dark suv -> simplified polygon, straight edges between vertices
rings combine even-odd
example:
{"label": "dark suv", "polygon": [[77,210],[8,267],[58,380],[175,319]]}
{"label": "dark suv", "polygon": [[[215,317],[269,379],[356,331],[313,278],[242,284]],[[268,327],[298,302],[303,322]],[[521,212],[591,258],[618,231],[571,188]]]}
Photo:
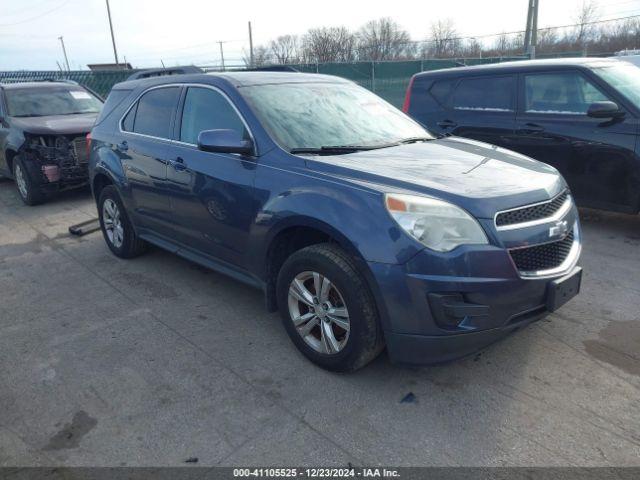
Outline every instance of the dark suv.
{"label": "dark suv", "polygon": [[406,95],[404,111],[436,134],[452,134],[484,141],[522,153],[556,167],[567,181],[578,205],[637,214],[640,208],[640,145],[638,141],[640,110],[640,69],[624,61],[613,59],[582,58],[526,61],[450,69],[421,73],[414,76]]}
{"label": "dark suv", "polygon": [[102,100],[95,94],[74,82],[44,82],[0,84],[0,174],[14,179],[21,198],[27,205],[34,205],[43,201],[47,195],[65,189],[85,186],[88,181],[88,152],[86,146],[86,138],[102,106]]}
{"label": "dark suv", "polygon": [[348,81],[330,76],[293,73],[242,72],[221,74],[180,75],[123,82],[114,87],[91,134],[90,175],[105,241],[115,255],[126,258],[140,254],[148,242],[262,289],[269,310],[279,309],[288,335],[305,356],[327,369],[346,371],[364,366],[386,346],[393,361],[405,363],[441,362],[468,354],[561,306],[578,292],[582,272],[576,264],[581,250],[579,219],[566,183],[554,168],[495,146],[460,138],[436,139],[414,121],[372,93]]}

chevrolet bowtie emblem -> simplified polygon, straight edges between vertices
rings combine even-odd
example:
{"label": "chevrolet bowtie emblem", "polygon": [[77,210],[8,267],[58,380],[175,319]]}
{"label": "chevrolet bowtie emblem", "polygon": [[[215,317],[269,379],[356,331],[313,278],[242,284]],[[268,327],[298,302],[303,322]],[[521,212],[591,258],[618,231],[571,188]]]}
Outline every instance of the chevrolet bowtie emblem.
{"label": "chevrolet bowtie emblem", "polygon": [[568,232],[569,229],[568,224],[566,220],[562,220],[564,221],[559,221],[553,226],[549,228],[549,237],[565,236]]}

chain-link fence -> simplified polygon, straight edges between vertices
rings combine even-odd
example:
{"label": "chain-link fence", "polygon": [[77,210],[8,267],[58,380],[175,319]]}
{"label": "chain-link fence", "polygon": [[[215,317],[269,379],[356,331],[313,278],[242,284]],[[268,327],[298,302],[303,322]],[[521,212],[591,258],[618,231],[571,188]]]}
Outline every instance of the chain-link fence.
{"label": "chain-link fence", "polygon": [[102,96],[106,97],[113,85],[124,80],[135,71],[130,70],[116,70],[112,71],[70,71],[66,72],[60,71],[20,71],[0,72],[0,83],[6,83],[36,81],[59,80],[72,80],[84,85]]}
{"label": "chain-link fence", "polygon": [[[473,65],[522,59],[522,57],[509,58],[495,57],[496,58],[454,59],[438,59],[395,62],[363,62],[341,63],[305,64],[291,66],[302,72],[334,75],[349,79],[371,90],[396,106],[400,107],[411,76],[422,71],[426,71],[465,65]],[[0,72],[0,82],[15,82],[69,79],[84,85],[103,96],[106,96],[114,84],[123,81],[136,70],[115,70],[113,71],[26,71]]]}
{"label": "chain-link fence", "polygon": [[454,59],[436,59],[394,62],[364,62],[342,63],[306,64],[291,66],[302,72],[320,73],[339,76],[356,82],[362,86],[371,90],[394,105],[400,107],[403,101],[406,89],[410,79],[414,74],[425,71],[456,67],[464,65],[468,66],[473,65],[523,59],[523,57],[506,58],[501,56],[496,58]]}

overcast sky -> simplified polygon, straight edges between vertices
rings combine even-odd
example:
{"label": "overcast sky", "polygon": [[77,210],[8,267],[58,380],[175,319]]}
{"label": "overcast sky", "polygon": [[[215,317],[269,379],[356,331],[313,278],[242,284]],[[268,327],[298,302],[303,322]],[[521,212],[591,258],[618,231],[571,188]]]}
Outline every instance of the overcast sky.
{"label": "overcast sky", "polygon": [[[218,40],[223,42],[226,64],[240,64],[248,48],[247,20],[253,22],[254,46],[286,33],[301,34],[311,27],[344,25],[355,30],[368,20],[386,16],[391,17],[405,27],[416,40],[427,38],[431,22],[449,18],[454,21],[459,34],[463,36],[476,36],[524,29],[528,0],[327,0],[315,1],[293,0],[181,0],[175,1],[153,0],[110,0],[118,53],[136,67],[160,66],[161,59],[167,64],[220,64]],[[58,37],[63,35],[72,69],[85,69],[87,63],[113,62],[113,53],[109,31],[105,0],[0,0],[0,70],[31,69],[57,69],[56,61],[62,63],[63,57]],[[582,0],[540,0],[539,27],[573,24]],[[599,0],[599,19],[605,19],[640,14],[640,0]]]}

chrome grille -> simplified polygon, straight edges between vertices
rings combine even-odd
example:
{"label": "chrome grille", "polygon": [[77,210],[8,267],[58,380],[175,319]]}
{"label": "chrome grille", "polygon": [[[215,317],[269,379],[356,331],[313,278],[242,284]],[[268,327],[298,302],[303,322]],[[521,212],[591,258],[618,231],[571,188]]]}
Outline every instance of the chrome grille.
{"label": "chrome grille", "polygon": [[498,213],[495,219],[496,227],[502,227],[544,219],[552,216],[561,209],[568,197],[568,193],[566,190],[550,201]]}
{"label": "chrome grille", "polygon": [[513,249],[509,252],[517,268],[521,272],[533,272],[549,270],[560,267],[567,258],[573,246],[574,240],[574,234],[572,230],[565,238],[558,241],[527,247]]}

